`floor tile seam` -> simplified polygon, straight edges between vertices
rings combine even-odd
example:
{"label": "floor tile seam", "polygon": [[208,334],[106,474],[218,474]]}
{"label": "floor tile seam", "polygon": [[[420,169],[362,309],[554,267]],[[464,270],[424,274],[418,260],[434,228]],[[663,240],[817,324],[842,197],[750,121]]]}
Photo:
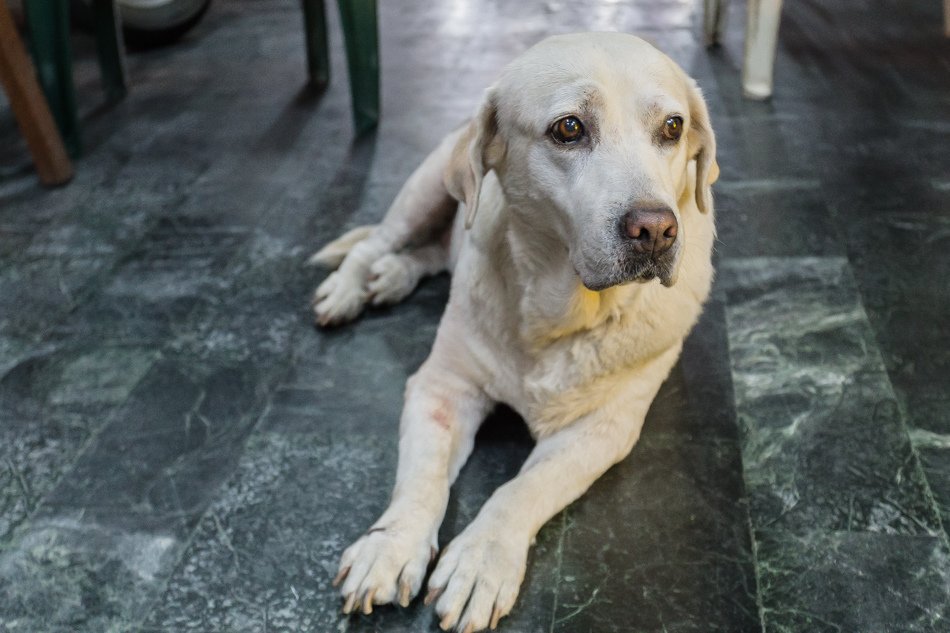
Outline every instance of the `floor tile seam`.
{"label": "floor tile seam", "polygon": [[728,449],[732,448],[741,449],[741,442],[738,435],[728,436],[717,436],[703,435],[701,431],[694,432],[684,432],[660,430],[653,428],[653,430],[646,430],[634,446],[642,444],[647,445],[654,443],[688,443],[689,445],[706,446],[722,449]]}
{"label": "floor tile seam", "polygon": [[569,508],[565,508],[560,514],[559,528],[557,543],[557,548],[555,552],[555,568],[554,572],[555,584],[553,591],[553,599],[552,603],[550,624],[548,628],[548,633],[554,633],[556,627],[559,622],[558,615],[560,592],[562,581],[562,573],[564,561],[564,544],[566,539]]}
{"label": "floor tile seam", "polygon": [[796,191],[818,191],[822,189],[823,184],[820,178],[793,177],[780,177],[776,178],[752,178],[722,179],[717,182],[716,188],[726,194],[743,194],[770,193]]}
{"label": "floor tile seam", "polygon": [[[168,588],[168,584],[182,564],[203,524],[215,509],[215,503],[221,497],[221,492],[229,487],[237,477],[241,476],[241,460],[246,453],[249,443],[272,432],[261,430],[262,423],[268,416],[272,408],[275,391],[272,384],[263,400],[264,404],[241,443],[240,455],[229,475],[222,480],[211,494],[206,508],[201,512],[187,536],[183,539],[175,560],[168,568],[167,573],[161,581],[161,586],[156,589],[147,607],[143,608],[141,617],[129,628],[131,632],[141,633],[145,631],[144,624],[156,609],[162,597]],[[273,383],[276,384],[293,370],[293,360],[289,357],[281,371],[274,373]]]}
{"label": "floor tile seam", "polygon": [[915,425],[908,425],[911,441],[919,448],[924,448],[938,450],[946,450],[950,449],[950,432],[946,433],[935,432]]}
{"label": "floor tile seam", "polygon": [[102,434],[116,419],[137,388],[161,359],[161,352],[156,352],[147,368],[129,389],[124,398],[119,402],[113,404],[106,415],[100,416],[102,421],[76,451],[72,459],[65,465],[60,474],[46,492],[38,498],[34,506],[0,541],[0,552],[8,548],[22,537],[30,528],[33,520],[37,514],[45,505],[47,499],[75,470],[78,463],[98,440]]}
{"label": "floor tile seam", "polygon": [[839,538],[848,537],[902,541],[933,541],[943,543],[944,539],[941,533],[899,533],[862,529],[864,530],[840,529],[816,527],[802,528],[778,527],[767,525],[759,527],[752,527],[756,534],[773,537],[783,537],[797,539],[805,539],[817,536],[825,536]]}
{"label": "floor tile seam", "polygon": [[[920,448],[914,438],[914,428],[908,424],[909,417],[904,398],[897,398],[895,392],[895,397],[900,419],[900,424],[908,442],[917,476],[919,477],[924,490],[925,497],[934,512],[943,541],[945,546],[950,550],[950,532],[941,511],[941,505],[935,496],[920,455]],[[890,370],[887,375],[893,393],[893,386],[890,379]],[[942,508],[950,514],[950,507]]]}
{"label": "floor tile seam", "polygon": [[910,424],[905,399],[898,396],[891,374],[893,370],[889,368],[885,362],[883,348],[877,334],[872,325],[866,309],[862,289],[853,271],[853,266],[849,256],[846,263],[846,273],[853,285],[859,306],[867,326],[867,331],[872,340],[881,364],[884,369],[883,378],[886,382],[887,394],[896,404],[898,412],[898,423],[904,437],[908,444],[912,458],[915,473],[921,482],[925,498],[935,516],[938,528],[945,546],[950,550],[950,534],[947,527],[944,523],[940,505],[935,496],[921,458],[913,433],[914,429]]}
{"label": "floor tile seam", "polygon": [[[740,425],[738,403],[734,384],[735,376],[735,365],[732,354],[732,348],[729,341],[729,334],[728,295],[724,293],[722,299],[723,307],[725,346],[730,373],[730,380],[731,400],[733,407],[733,417],[737,435],[738,455],[738,462],[741,473],[742,487],[740,497],[745,500],[743,512],[750,546],[755,586],[755,602],[757,609],[759,626],[761,633],[766,633],[766,612],[762,597],[762,583],[759,550],[759,546],[753,525],[751,506],[749,501],[747,472],[745,466],[745,457],[742,450],[742,430]],[[730,260],[724,258],[722,264]]]}

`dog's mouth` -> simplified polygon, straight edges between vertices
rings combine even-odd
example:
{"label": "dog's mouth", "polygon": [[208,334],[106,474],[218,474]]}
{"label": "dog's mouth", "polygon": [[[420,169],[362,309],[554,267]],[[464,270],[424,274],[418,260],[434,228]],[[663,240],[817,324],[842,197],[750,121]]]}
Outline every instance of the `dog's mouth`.
{"label": "dog's mouth", "polygon": [[593,291],[601,291],[611,287],[633,283],[648,283],[657,278],[664,287],[672,287],[676,281],[676,260],[675,253],[669,252],[657,258],[627,254],[618,257],[608,266],[599,266],[597,270],[584,273],[578,273],[581,281],[586,288]]}

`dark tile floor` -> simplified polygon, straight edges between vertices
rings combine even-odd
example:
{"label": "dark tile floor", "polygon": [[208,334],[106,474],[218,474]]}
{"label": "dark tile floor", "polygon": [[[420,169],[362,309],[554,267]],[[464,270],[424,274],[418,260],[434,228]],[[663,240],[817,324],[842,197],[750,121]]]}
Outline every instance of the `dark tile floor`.
{"label": "dark tile floor", "polygon": [[[514,632],[950,632],[950,42],[941,36],[939,0],[786,2],[771,103],[743,102],[737,87],[744,5],[733,3],[725,46],[709,54],[699,45],[699,0],[381,2],[384,119],[376,135],[353,141],[339,33],[333,20],[334,82],[322,97],[306,93],[299,3],[288,0],[216,2],[206,21],[177,47],[130,56],[131,94],[115,107],[103,109],[89,43],[78,37],[77,75],[87,150],[71,186],[46,192],[35,184],[5,105],[0,108],[0,553],[0,632],[435,631],[433,613],[419,604],[345,619],[329,582],[341,551],[382,510],[396,463],[395,432],[404,381],[425,357],[447,295],[447,278],[428,280],[407,303],[329,333],[312,329],[306,302],[320,275],[301,266],[306,254],[343,229],[379,217],[405,177],[441,135],[465,118],[502,64],[543,35],[565,31],[617,29],[648,35],[698,79],[708,97],[720,145],[718,269],[716,293],[652,410],[635,452],[541,531],[517,608],[502,628]],[[470,520],[492,489],[516,473],[531,444],[517,418],[503,409],[489,421],[454,491],[441,538],[445,543]]]}

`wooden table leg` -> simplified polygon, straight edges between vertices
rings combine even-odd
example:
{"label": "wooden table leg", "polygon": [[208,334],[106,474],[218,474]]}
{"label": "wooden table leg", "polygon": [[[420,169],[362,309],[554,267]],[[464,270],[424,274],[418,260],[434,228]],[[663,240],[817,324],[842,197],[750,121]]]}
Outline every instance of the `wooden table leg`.
{"label": "wooden table leg", "polygon": [[31,153],[41,181],[47,185],[58,185],[69,181],[73,175],[73,168],[36,77],[35,72],[14,24],[11,13],[5,1],[0,0],[0,81],[8,96],[12,110]]}

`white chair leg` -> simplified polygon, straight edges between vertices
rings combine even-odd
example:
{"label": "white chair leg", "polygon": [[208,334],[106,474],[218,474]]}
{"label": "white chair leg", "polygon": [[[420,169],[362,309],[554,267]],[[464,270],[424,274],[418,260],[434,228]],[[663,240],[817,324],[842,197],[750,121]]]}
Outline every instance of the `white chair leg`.
{"label": "white chair leg", "polygon": [[751,99],[762,100],[771,97],[773,84],[773,70],[781,10],[782,0],[747,0],[748,13],[742,83],[744,96]]}
{"label": "white chair leg", "polygon": [[[705,44],[708,47],[713,46],[719,43],[723,29],[728,6],[728,0],[704,0],[704,21],[703,26],[704,30]],[[946,0],[949,4],[950,0]]]}

